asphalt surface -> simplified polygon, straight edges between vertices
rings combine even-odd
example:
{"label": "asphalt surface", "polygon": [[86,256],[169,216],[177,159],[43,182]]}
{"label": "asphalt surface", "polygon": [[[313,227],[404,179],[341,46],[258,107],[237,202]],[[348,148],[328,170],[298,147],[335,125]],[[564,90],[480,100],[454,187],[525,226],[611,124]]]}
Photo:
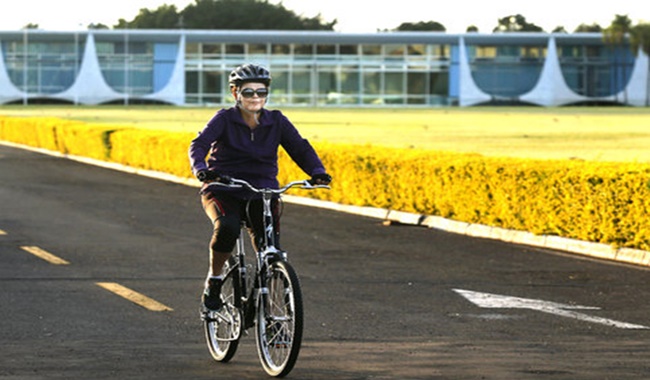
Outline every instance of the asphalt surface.
{"label": "asphalt surface", "polygon": [[[299,360],[289,379],[645,379],[650,376],[650,311],[647,269],[583,258],[568,254],[458,235],[418,227],[382,225],[379,220],[286,203],[282,221],[283,245],[301,278],[305,303],[305,338]],[[235,359],[226,365],[213,362],[206,348],[198,313],[198,301],[207,267],[207,244],[211,228],[200,207],[196,188],[142,177],[0,145],[0,379],[251,379],[266,378],[256,356],[253,334],[244,338]],[[97,285],[106,282],[120,284],[156,301],[172,310],[152,312]],[[57,266],[20,247],[37,247],[68,262]],[[470,290],[490,304],[482,308],[459,293]],[[632,328],[617,327],[611,320],[637,325]]]}

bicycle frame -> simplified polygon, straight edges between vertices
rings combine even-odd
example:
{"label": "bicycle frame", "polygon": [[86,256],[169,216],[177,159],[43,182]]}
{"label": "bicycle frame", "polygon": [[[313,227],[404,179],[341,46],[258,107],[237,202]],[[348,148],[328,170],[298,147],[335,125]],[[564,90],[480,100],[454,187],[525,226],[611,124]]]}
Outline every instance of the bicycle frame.
{"label": "bicycle frame", "polygon": [[245,238],[243,233],[244,221],[236,244],[236,264],[239,268],[239,278],[241,293],[241,298],[236,306],[243,311],[245,329],[252,327],[255,309],[259,296],[268,294],[268,290],[259,285],[266,283],[265,270],[271,262],[279,260],[288,261],[287,253],[276,248],[274,221],[271,204],[274,195],[279,195],[294,187],[299,186],[304,189],[331,188],[326,185],[313,185],[306,180],[291,182],[278,189],[259,189],[244,180],[232,178],[230,184],[218,182],[213,182],[208,185],[238,188],[245,187],[254,192],[262,195],[263,207],[263,217],[264,237],[262,246],[258,250],[254,249],[256,258],[255,273],[253,277],[252,289],[248,289],[248,275],[246,265],[246,255]]}

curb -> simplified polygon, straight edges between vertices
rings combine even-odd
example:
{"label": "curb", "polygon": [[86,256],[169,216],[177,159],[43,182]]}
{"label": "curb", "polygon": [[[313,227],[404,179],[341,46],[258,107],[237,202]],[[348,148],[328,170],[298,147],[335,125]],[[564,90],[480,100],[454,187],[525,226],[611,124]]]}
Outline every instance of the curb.
{"label": "curb", "polygon": [[324,208],[383,220],[389,223],[393,222],[402,224],[420,226],[473,237],[484,238],[518,244],[563,251],[595,258],[642,266],[650,266],[650,252],[636,249],[624,248],[614,248],[609,245],[549,235],[538,235],[528,232],[457,221],[437,216],[410,213],[392,210],[367,207],[343,205],[331,202],[286,195],[282,198],[289,202],[308,206]]}
{"label": "curb", "polygon": [[[468,236],[498,240],[511,243],[563,251],[586,256],[594,258],[641,266],[650,267],[650,252],[636,249],[624,248],[615,248],[606,244],[590,242],[550,235],[538,235],[528,232],[457,221],[436,216],[403,212],[387,209],[339,204],[334,202],[289,195],[284,195],[283,199],[289,203],[338,211],[382,220],[388,224],[393,223],[425,227]],[[197,179],[184,178],[162,172],[134,168],[125,165],[72,155],[0,140],[0,145],[12,147],[63,158],[87,164],[176,183],[199,188],[201,184]]]}

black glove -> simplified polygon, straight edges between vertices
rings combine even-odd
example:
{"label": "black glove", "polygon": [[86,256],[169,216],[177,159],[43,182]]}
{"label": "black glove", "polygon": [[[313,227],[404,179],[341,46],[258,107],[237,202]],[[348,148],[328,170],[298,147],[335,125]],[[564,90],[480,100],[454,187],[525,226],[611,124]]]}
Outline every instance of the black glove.
{"label": "black glove", "polygon": [[215,181],[227,184],[231,182],[231,177],[208,169],[201,169],[196,174],[197,179],[202,182],[211,182]]}
{"label": "black glove", "polygon": [[207,169],[201,169],[203,170],[199,170],[196,174],[197,179],[202,182],[209,182],[213,181],[218,177],[215,172],[212,171]]}
{"label": "black glove", "polygon": [[332,181],[332,177],[328,174],[327,173],[323,173],[321,174],[317,174],[313,175],[311,179],[308,182],[312,185],[327,185]]}

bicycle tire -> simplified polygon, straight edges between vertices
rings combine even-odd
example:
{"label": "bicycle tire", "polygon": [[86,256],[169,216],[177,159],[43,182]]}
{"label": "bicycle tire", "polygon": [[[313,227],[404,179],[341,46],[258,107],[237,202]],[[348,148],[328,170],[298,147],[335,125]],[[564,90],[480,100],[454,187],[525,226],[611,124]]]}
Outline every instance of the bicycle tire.
{"label": "bicycle tire", "polygon": [[268,290],[268,294],[259,296],[256,318],[256,343],[260,362],[268,375],[276,377],[284,377],[292,370],[297,360],[301,346],[303,330],[303,308],[301,288],[298,276],[292,266],[284,260],[270,264],[265,286]]}
{"label": "bicycle tire", "polygon": [[215,361],[224,363],[229,361],[235,356],[242,333],[243,325],[243,318],[240,307],[241,301],[241,290],[238,270],[233,259],[229,260],[224,269],[225,274],[221,292],[221,294],[224,305],[218,312],[204,312],[203,316],[205,337],[210,354]]}

